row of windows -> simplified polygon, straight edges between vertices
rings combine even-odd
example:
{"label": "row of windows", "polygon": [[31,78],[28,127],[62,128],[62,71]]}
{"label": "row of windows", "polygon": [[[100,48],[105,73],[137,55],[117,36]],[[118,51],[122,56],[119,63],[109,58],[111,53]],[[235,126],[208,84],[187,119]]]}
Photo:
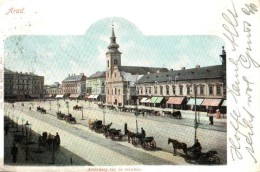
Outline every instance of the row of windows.
{"label": "row of windows", "polygon": [[[120,89],[115,88],[114,89],[113,88],[111,92],[112,94],[113,95],[120,95]],[[107,91],[108,96],[110,93],[108,88]],[[102,90],[102,92],[103,92],[103,91]]]}
{"label": "row of windows", "polygon": [[[152,94],[151,91],[151,87],[146,87],[143,91],[143,88],[138,88],[138,93],[141,94]],[[163,95],[164,86],[154,86],[154,94],[158,94]],[[205,91],[204,87],[205,87],[204,85],[202,86],[197,87],[197,90],[195,90],[197,94],[201,94],[201,95],[205,94]],[[216,95],[221,95],[221,85],[216,85]],[[214,86],[213,85],[209,85],[208,87],[209,89],[208,93],[210,94],[208,95],[213,95],[214,91],[213,90]],[[191,93],[191,86],[186,86],[186,91],[187,95],[190,95]],[[169,95],[170,93],[170,86],[167,85],[165,88],[166,95]],[[174,85],[172,85],[172,92],[171,92],[174,96],[176,93],[176,86]],[[182,95],[183,95],[183,86],[179,86],[179,94]],[[159,93],[158,91],[159,88]]]}

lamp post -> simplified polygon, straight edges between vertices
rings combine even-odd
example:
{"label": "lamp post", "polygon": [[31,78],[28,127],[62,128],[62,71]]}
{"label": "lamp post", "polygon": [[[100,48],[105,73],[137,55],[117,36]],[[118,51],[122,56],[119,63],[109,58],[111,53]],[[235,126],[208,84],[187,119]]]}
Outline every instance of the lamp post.
{"label": "lamp post", "polygon": [[197,96],[197,87],[198,86],[194,85],[194,89],[195,101],[195,112],[194,127],[195,131],[194,136],[194,143],[196,143],[197,135],[198,122],[197,119],[197,111],[196,106],[197,106],[196,102]]}
{"label": "lamp post", "polygon": [[14,128],[14,121],[13,120],[14,114],[12,114],[12,128]]}
{"label": "lamp post", "polygon": [[51,109],[51,101],[49,101],[50,110],[49,108],[50,111]]}
{"label": "lamp post", "polygon": [[28,126],[30,125],[27,120],[25,125],[26,127],[26,143],[25,156],[25,161],[27,162],[29,158],[28,157]]}
{"label": "lamp post", "polygon": [[68,115],[69,113],[69,103],[70,102],[66,101],[66,105],[68,110]]}
{"label": "lamp post", "polygon": [[57,112],[59,112],[59,110],[60,104],[58,102],[59,100],[57,98]]}
{"label": "lamp post", "polygon": [[135,113],[136,119],[136,131],[138,134],[138,125],[137,116],[139,115],[138,110],[138,105],[136,105]]}
{"label": "lamp post", "polygon": [[22,118],[21,117],[22,125],[22,138],[24,135],[24,130],[23,123],[24,119]]}
{"label": "lamp post", "polygon": [[104,108],[103,109],[102,111],[103,115],[103,120],[105,126],[105,116],[106,112]]}
{"label": "lamp post", "polygon": [[83,114],[83,110],[84,108],[82,103],[82,119],[80,120],[84,120]]}
{"label": "lamp post", "polygon": [[19,132],[18,127],[18,122],[19,116],[16,117],[17,121],[16,128],[16,132]]}

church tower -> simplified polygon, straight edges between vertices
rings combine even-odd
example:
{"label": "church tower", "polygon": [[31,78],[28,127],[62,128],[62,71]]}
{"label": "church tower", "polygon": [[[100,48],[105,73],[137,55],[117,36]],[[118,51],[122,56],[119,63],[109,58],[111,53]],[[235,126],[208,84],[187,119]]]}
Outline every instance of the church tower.
{"label": "church tower", "polygon": [[112,33],[110,39],[110,43],[107,48],[108,48],[108,52],[106,54],[106,61],[107,59],[106,67],[107,71],[106,76],[107,80],[111,80],[110,79],[112,76],[114,67],[116,66],[119,67],[121,66],[121,52],[118,51],[119,46],[116,42],[116,37],[114,32],[114,28],[112,24]]}

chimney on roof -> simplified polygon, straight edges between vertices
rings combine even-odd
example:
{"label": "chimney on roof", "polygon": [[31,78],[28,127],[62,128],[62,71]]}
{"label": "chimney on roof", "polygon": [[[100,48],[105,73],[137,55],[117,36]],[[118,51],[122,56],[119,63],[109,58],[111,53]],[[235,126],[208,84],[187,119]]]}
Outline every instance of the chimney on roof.
{"label": "chimney on roof", "polygon": [[185,67],[181,67],[181,70],[185,70]]}
{"label": "chimney on roof", "polygon": [[173,71],[173,69],[170,69],[170,71]]}
{"label": "chimney on roof", "polygon": [[160,73],[160,70],[157,70],[157,73]]}
{"label": "chimney on roof", "polygon": [[200,68],[200,65],[197,65],[194,67],[199,68]]}
{"label": "chimney on roof", "polygon": [[150,74],[149,70],[147,73],[148,74]]}

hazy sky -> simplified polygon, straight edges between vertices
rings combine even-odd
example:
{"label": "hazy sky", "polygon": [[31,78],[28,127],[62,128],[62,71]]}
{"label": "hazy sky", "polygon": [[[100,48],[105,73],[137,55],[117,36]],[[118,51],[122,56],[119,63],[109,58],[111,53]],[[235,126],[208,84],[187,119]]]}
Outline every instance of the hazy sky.
{"label": "hazy sky", "polygon": [[32,72],[45,77],[45,84],[51,84],[55,82],[60,82],[67,77],[68,74],[75,73],[84,73],[89,76],[97,71],[105,70],[105,66],[106,62],[105,57],[110,40],[112,23],[114,24],[115,32],[119,46],[119,51],[121,51],[122,65],[136,66],[164,67],[176,70],[181,69],[181,67],[192,68],[197,65],[206,66],[221,64],[219,57],[225,42],[218,37],[206,35],[192,35],[188,36],[164,35],[160,36],[146,35],[139,30],[137,26],[126,20],[121,18],[105,18],[94,23],[91,27],[87,28],[84,35],[74,36],[66,35],[62,36],[48,35],[30,36],[26,35],[12,36],[5,40],[5,67],[13,71]]}

